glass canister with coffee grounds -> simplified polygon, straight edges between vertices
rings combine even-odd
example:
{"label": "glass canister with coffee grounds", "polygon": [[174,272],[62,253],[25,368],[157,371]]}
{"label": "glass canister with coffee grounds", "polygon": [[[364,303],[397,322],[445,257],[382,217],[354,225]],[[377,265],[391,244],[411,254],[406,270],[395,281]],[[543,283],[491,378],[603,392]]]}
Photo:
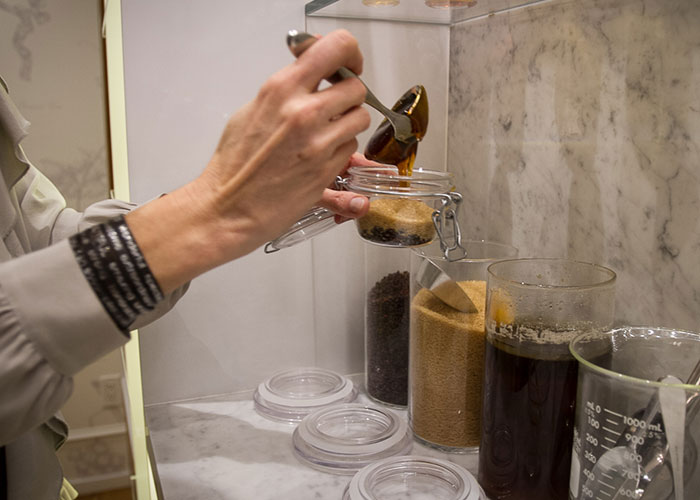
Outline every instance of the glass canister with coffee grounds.
{"label": "glass canister with coffee grounds", "polygon": [[365,327],[365,387],[367,395],[372,399],[381,403],[396,407],[406,407],[408,397],[408,357],[410,290],[410,249],[394,249],[373,245],[365,245],[365,307],[364,311]]}

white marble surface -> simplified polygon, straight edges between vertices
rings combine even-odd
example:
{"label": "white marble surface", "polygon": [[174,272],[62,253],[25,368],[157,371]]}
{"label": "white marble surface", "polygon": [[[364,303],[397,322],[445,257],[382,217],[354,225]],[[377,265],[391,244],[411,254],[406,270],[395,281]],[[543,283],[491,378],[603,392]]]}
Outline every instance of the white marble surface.
{"label": "white marble surface", "polygon": [[[320,472],[305,465],[294,457],[292,445],[293,425],[271,421],[255,413],[251,391],[215,397],[147,406],[146,417],[156,464],[156,471],[165,500],[193,500],[197,499],[218,500],[303,500],[318,499],[329,500],[340,499],[352,476]],[[476,475],[478,454],[450,455],[414,443],[412,454],[435,456],[458,463]],[[366,396],[360,393],[357,402],[367,402]],[[407,411],[398,411],[404,418]]]}
{"label": "white marble surface", "polygon": [[464,194],[463,226],[465,235],[504,241],[519,247],[521,256],[566,257],[608,265],[618,274],[617,320],[624,323],[661,325],[698,331],[700,325],[700,108],[700,3],[696,0],[559,0],[458,25],[451,33],[448,169],[456,174],[458,190]]}

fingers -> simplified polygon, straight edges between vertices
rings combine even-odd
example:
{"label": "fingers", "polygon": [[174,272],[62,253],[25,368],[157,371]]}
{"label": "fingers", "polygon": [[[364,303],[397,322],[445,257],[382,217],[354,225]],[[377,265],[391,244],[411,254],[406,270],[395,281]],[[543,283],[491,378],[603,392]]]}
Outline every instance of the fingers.
{"label": "fingers", "polygon": [[346,30],[336,30],[322,37],[298,57],[298,63],[303,69],[301,78],[305,87],[311,91],[317,88],[319,81],[335,73],[341,66],[345,66],[359,75],[362,71],[363,59],[357,40]]}
{"label": "fingers", "polygon": [[317,204],[332,211],[337,215],[336,222],[349,219],[360,217],[366,214],[369,209],[369,200],[364,196],[346,191],[340,191],[329,189],[325,189],[321,199]]}
{"label": "fingers", "polygon": [[343,166],[347,164],[348,159],[357,148],[356,136],[360,133],[368,128],[370,124],[370,117],[368,111],[362,108],[353,108],[340,117],[328,123],[328,125],[321,130],[316,138],[332,150],[343,144],[353,140],[355,141],[355,146],[345,155]]}
{"label": "fingers", "polygon": [[356,152],[351,155],[350,160],[347,167],[359,166],[357,167],[366,166],[381,166],[382,164],[372,160],[368,160],[364,155],[358,152]]}
{"label": "fingers", "polygon": [[366,94],[366,90],[362,82],[355,78],[351,78],[346,80],[341,81],[334,85],[315,93],[315,97],[319,99],[319,105],[323,110],[325,115],[331,118],[344,114],[348,110],[363,104]]}

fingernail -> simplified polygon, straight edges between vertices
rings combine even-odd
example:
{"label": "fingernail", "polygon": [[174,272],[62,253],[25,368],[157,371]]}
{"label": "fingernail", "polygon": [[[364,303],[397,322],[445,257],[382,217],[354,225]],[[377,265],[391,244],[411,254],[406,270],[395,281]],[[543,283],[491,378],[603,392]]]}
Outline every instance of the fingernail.
{"label": "fingernail", "polygon": [[354,213],[358,213],[362,211],[365,205],[365,199],[361,197],[354,197],[350,202],[349,206],[350,210]]}

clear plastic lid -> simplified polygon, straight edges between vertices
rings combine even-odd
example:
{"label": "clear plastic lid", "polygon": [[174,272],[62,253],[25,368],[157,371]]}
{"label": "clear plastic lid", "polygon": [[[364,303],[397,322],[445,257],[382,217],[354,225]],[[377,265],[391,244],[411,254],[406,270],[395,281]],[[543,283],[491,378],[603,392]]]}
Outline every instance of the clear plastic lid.
{"label": "clear plastic lid", "polygon": [[352,474],[369,464],[383,458],[409,453],[413,441],[405,420],[389,409],[366,404],[351,404],[332,405],[316,411],[308,415],[293,432],[293,443],[295,455],[303,462],[312,467],[327,472],[342,474]]}
{"label": "clear plastic lid", "polygon": [[270,419],[292,423],[299,422],[310,413],[320,408],[337,403],[345,403],[354,401],[357,396],[357,390],[351,380],[333,371],[320,368],[309,367],[294,369],[278,372],[257,387],[253,397],[256,411],[262,415]]}
{"label": "clear plastic lid", "polygon": [[478,500],[487,498],[472,474],[462,467],[454,463],[431,457],[409,455],[390,457],[373,463],[365,467],[356,474],[344,491],[343,500]]}

